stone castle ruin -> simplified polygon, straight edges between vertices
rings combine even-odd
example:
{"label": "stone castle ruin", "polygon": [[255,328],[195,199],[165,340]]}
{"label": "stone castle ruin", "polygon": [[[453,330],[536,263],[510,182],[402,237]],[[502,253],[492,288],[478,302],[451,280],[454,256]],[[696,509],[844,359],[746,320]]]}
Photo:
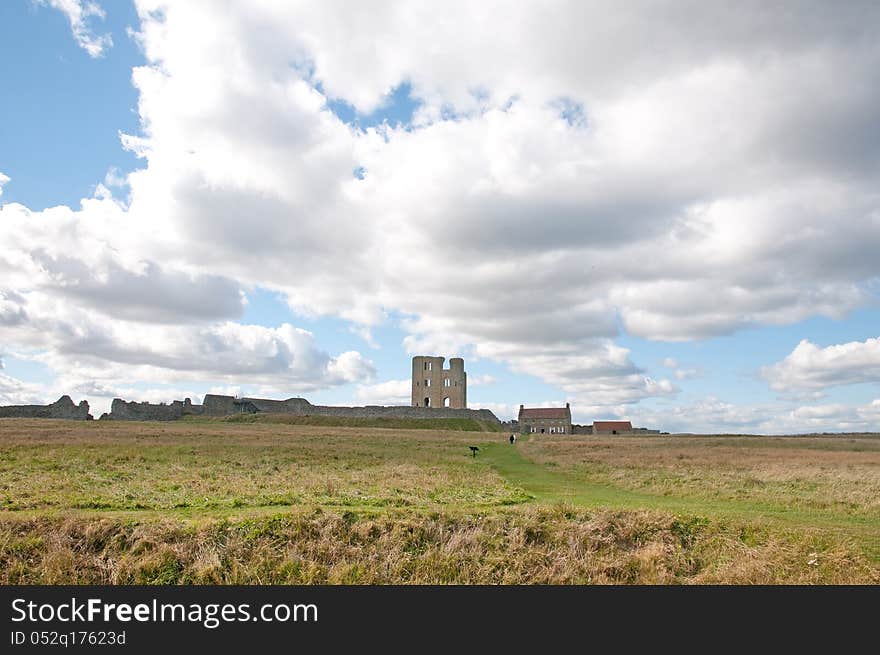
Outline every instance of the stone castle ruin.
{"label": "stone castle ruin", "polygon": [[412,386],[411,403],[413,407],[428,408],[444,408],[467,409],[467,380],[463,358],[450,358],[448,370],[443,368],[445,357],[415,356],[412,360]]}
{"label": "stone castle ruin", "polygon": [[94,419],[89,412],[89,403],[83,399],[77,406],[68,395],[64,395],[57,401],[47,405],[22,405],[0,406],[0,418],[50,418],[76,420],[89,420]]}
{"label": "stone castle ruin", "polygon": [[295,416],[325,416],[359,418],[408,418],[415,419],[438,418],[468,418],[500,424],[499,420],[489,409],[473,410],[462,408],[432,408],[401,406],[365,406],[355,407],[314,405],[304,398],[295,397],[284,400],[278,400],[210,394],[206,394],[202,405],[194,405],[189,398],[182,401],[176,400],[169,404],[154,404],[143,402],[129,402],[119,399],[113,399],[110,413],[101,415],[101,420],[167,421],[180,419],[188,415],[199,415],[209,417],[224,417],[242,414],[279,414]]}
{"label": "stone castle ruin", "polygon": [[[187,416],[226,417],[242,414],[284,414],[294,416],[322,416],[360,418],[394,418],[417,419],[442,418],[466,418],[502,424],[493,412],[487,409],[473,410],[467,408],[467,379],[462,358],[450,358],[450,368],[444,368],[445,357],[417,356],[412,358],[412,402],[410,406],[330,406],[314,405],[304,398],[296,397],[280,400],[210,394],[206,394],[202,405],[193,404],[191,399],[175,400],[170,403],[156,403],[128,401],[118,398],[113,399],[110,412],[101,415],[100,420],[161,421],[179,420]],[[92,419],[87,400],[76,406],[68,395],[49,405],[25,405],[0,407],[0,418],[37,418]]]}
{"label": "stone castle ruin", "polygon": [[128,420],[151,421],[166,421],[179,419],[186,415],[198,415],[203,414],[203,405],[193,405],[189,397],[182,401],[176,400],[169,404],[162,403],[158,404],[153,404],[146,402],[130,402],[116,398],[112,401],[110,413],[103,413],[99,420]]}
{"label": "stone castle ruin", "polygon": [[[467,418],[491,423],[508,430],[542,434],[615,435],[662,434],[659,430],[633,427],[630,421],[596,421],[591,425],[572,424],[570,404],[556,408],[527,408],[521,405],[517,419],[502,423],[490,409],[467,409],[467,376],[462,358],[449,358],[449,368],[444,368],[445,356],[416,356],[412,359],[411,404],[392,406],[332,406],[314,405],[304,398],[296,397],[280,400],[212,394],[206,394],[202,404],[193,404],[190,398],[165,403],[131,402],[116,397],[112,402],[110,412],[101,415],[100,420],[131,421],[175,421],[189,416],[224,417],[246,414],[268,414],[296,416],[320,416],[350,418],[400,418],[404,419]],[[75,420],[92,420],[88,402],[83,400],[77,406],[67,394],[49,405],[24,405],[0,406],[0,418],[49,418]]]}

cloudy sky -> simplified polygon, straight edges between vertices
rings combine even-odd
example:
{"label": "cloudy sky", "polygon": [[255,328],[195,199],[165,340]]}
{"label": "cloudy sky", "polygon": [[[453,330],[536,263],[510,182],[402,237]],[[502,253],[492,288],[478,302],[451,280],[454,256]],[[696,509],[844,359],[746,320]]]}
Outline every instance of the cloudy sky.
{"label": "cloudy sky", "polygon": [[471,404],[509,418],[519,406],[571,403],[576,422],[618,417],[670,431],[771,432],[880,429],[880,4],[873,2],[381,2],[8,0],[0,9],[0,404],[88,399],[96,416],[116,397],[158,401],[222,391],[341,404],[408,404],[411,355],[465,356]]}

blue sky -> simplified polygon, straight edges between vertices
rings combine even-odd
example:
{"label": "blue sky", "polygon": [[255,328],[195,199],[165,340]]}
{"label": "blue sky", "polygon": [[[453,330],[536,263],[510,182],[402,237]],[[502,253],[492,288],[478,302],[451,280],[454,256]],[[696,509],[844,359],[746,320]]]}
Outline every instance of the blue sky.
{"label": "blue sky", "polygon": [[[588,65],[563,64],[550,82],[520,57],[509,62],[518,77],[452,32],[446,66],[422,57],[418,39],[391,38],[388,53],[325,37],[317,26],[336,23],[344,34],[351,16],[290,16],[291,23],[315,21],[309,40],[287,30],[283,5],[269,23],[296,47],[277,53],[257,16],[216,25],[216,34],[239,41],[231,62],[207,59],[212,43],[193,22],[206,7],[153,13],[127,2],[102,3],[106,15],[87,18],[88,35],[113,37],[98,57],[75,40],[69,16],[46,4],[17,0],[0,4],[0,56],[6,63],[0,108],[0,173],[10,179],[2,187],[0,220],[17,220],[49,244],[76,231],[75,262],[47,247],[20,246],[34,272],[18,267],[0,287],[9,316],[27,316],[33,325],[10,319],[0,337],[4,402],[49,399],[67,385],[100,408],[117,391],[158,401],[165,394],[230,389],[341,404],[402,401],[412,354],[465,355],[471,407],[489,406],[505,418],[519,406],[571,402],[578,421],[620,417],[660,429],[770,431],[873,428],[879,415],[877,260],[858,260],[877,235],[877,192],[869,183],[877,153],[824,152],[773,140],[766,128],[743,132],[746,154],[730,150],[705,163],[701,139],[715,139],[704,94],[713,84],[801,86],[797,48],[779,34],[780,67],[768,72],[751,55],[775,42],[726,44],[717,68],[690,72],[687,57],[618,71],[622,79],[645,87],[640,97]],[[259,360],[264,341],[274,363],[254,375],[230,352],[207,353],[204,365],[159,364],[156,352],[135,352],[125,338],[143,332],[179,347],[184,336],[245,344]],[[149,262],[162,290],[182,286],[205,310],[168,320],[162,297],[136,304],[112,285],[119,270],[142,271]],[[876,46],[838,39],[831,24],[829,69],[876,55]],[[683,136],[694,140],[694,156],[665,141],[679,122],[650,109],[669,105],[694,116]],[[703,229],[705,238],[682,250],[707,263],[665,273],[661,261],[673,268],[686,259],[666,249]],[[269,233],[265,253],[230,237],[244,221]],[[823,108],[854,131],[851,115],[877,108],[875,96],[857,97],[866,105]],[[757,103],[744,112],[753,121],[778,126],[773,110]],[[608,255],[619,265],[598,281],[587,264]],[[79,351],[64,336],[79,331],[102,346]],[[825,249],[836,269],[813,267],[807,254]],[[119,135],[136,135],[150,146],[139,158]],[[426,253],[424,263],[404,272],[407,250]],[[190,238],[211,233],[216,255]],[[189,90],[208,79],[225,81],[189,97]],[[839,76],[843,84],[865,80],[855,68]],[[810,211],[791,203],[809,188]],[[284,374],[273,378],[271,366],[286,355]],[[185,81],[201,60],[205,79]],[[747,176],[735,162],[741,155],[754,167]],[[536,34],[535,53],[554,39]],[[212,215],[215,199],[234,213]],[[363,245],[370,259],[345,256]],[[801,234],[792,247],[777,234]],[[285,323],[312,334],[279,331]],[[831,124],[828,137],[848,137]],[[538,307],[518,307],[524,297]]]}

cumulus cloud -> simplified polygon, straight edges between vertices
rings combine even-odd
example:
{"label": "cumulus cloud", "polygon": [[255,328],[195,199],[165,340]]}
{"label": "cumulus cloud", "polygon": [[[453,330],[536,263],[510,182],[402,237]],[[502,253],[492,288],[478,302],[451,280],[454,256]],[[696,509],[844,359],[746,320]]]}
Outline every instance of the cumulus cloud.
{"label": "cumulus cloud", "polygon": [[[271,4],[206,17],[200,3],[141,2],[141,39],[151,64],[135,71],[146,135],[137,143],[151,165],[132,177],[132,210],[168,217],[169,234],[181,230],[190,263],[221,257],[229,276],[281,288],[299,311],[342,316],[364,326],[383,321],[388,307],[410,316],[408,350],[420,342],[446,353],[471,348],[479,357],[554,344],[563,358],[586,352],[601,356],[621,325],[642,338],[682,340],[725,334],[748,325],[788,323],[816,314],[839,317],[866,300],[859,283],[879,273],[870,251],[880,243],[876,192],[869,173],[876,167],[880,144],[860,139],[879,97],[865,82],[880,53],[859,11],[830,12],[820,5],[790,14],[747,4],[738,12],[701,4],[669,16],[573,3],[551,16],[534,8],[506,6],[493,43],[482,38],[481,21],[498,12],[467,6],[468,25],[423,20],[431,7],[380,5],[363,15],[329,4],[308,8]],[[421,104],[414,126],[351,130],[327,110],[327,99],[338,98],[367,113],[384,102],[388,91],[406,80]],[[615,375],[630,400],[671,391],[671,386],[617,367]],[[584,120],[572,122],[560,113],[560,97],[581,110]],[[560,377],[537,359],[530,370],[547,381]],[[628,38],[608,40],[606,21],[616,23]],[[823,117],[802,110],[821,96]],[[863,165],[843,173],[841,161]],[[253,216],[242,233],[241,213]],[[238,43],[234,62],[227,43]],[[211,26],[193,34],[194,23]]]}
{"label": "cumulus cloud", "polygon": [[[41,212],[32,212],[18,204],[4,205],[4,224],[7,231],[5,253],[0,253],[0,271],[4,271],[5,282],[15,289],[35,289],[66,302],[89,307],[115,318],[153,322],[170,322],[237,318],[242,314],[245,298],[240,285],[229,278],[192,269],[184,270],[139,257],[137,235],[146,232],[143,228],[126,229],[127,219],[120,206],[111,199],[88,199],[79,212],[61,206]],[[117,236],[113,230],[126,231]]]}
{"label": "cumulus cloud", "polygon": [[47,402],[45,389],[40,385],[31,383],[27,383],[5,374],[0,373],[0,405],[35,404],[43,404]]}
{"label": "cumulus cloud", "polygon": [[2,196],[3,190],[3,186],[9,182],[10,180],[9,176],[6,175],[1,172],[0,173],[0,196]]}
{"label": "cumulus cloud", "polygon": [[861,404],[830,403],[826,404],[804,404],[791,407],[779,402],[747,405],[729,402],[713,396],[685,404],[654,409],[626,407],[616,414],[616,418],[632,419],[634,424],[671,432],[731,434],[788,434],[822,432],[877,432],[880,427],[880,399]]}
{"label": "cumulus cloud", "polygon": [[95,34],[91,24],[95,18],[102,20],[106,17],[106,13],[98,3],[88,0],[38,0],[43,4],[47,4],[53,8],[64,13],[69,22],[73,36],[79,46],[83,49],[93,58],[101,57],[113,44],[111,35],[107,33],[101,35]]}
{"label": "cumulus cloud", "polygon": [[[489,358],[554,385],[578,403],[612,412],[648,398],[671,398],[678,392],[673,380],[651,378],[615,340],[622,331],[648,339],[681,341],[727,334],[748,326],[787,324],[816,314],[838,318],[867,301],[880,270],[876,253],[880,247],[880,132],[872,128],[880,109],[878,8],[866,3],[831,7],[824,3],[638,4],[562,2],[554,12],[526,3],[447,4],[441,17],[433,3],[374,3],[358,10],[345,3],[232,2],[219,13],[212,2],[136,1],[146,63],[133,71],[142,129],[122,139],[145,166],[127,177],[130,193],[124,206],[107,194],[84,201],[81,210],[14,208],[22,237],[0,253],[5,290],[28,298],[20,307],[30,320],[41,295],[66,307],[48,340],[20,328],[13,336],[62,363],[76,345],[89,367],[139,362],[148,350],[125,341],[128,322],[169,343],[223,340],[222,334],[237,333],[221,356],[195,354],[191,374],[265,377],[285,367],[288,339],[303,346],[296,333],[250,335],[250,326],[226,327],[241,309],[241,289],[261,286],[282,292],[297,312],[346,318],[369,342],[370,328],[401,315],[407,350]],[[380,106],[404,82],[419,107],[411,124],[364,129],[343,123],[331,110],[331,100],[345,101],[363,115]],[[291,380],[354,380],[370,368],[361,356],[310,357],[316,368]],[[155,353],[164,370],[182,371],[183,350]],[[116,316],[122,323],[98,330],[90,313]],[[253,361],[228,354],[253,338]],[[699,371],[691,366],[672,369],[672,379],[687,379]],[[132,285],[140,290],[133,301],[119,291]]]}
{"label": "cumulus cloud", "polygon": [[698,377],[702,374],[701,369],[694,367],[680,367],[678,361],[671,357],[667,357],[662,362],[662,364],[665,368],[672,369],[672,373],[677,380],[686,380]]}
{"label": "cumulus cloud", "polygon": [[368,405],[409,405],[411,401],[411,379],[403,380],[390,380],[370,385],[357,385],[354,396],[356,401],[361,404]]}
{"label": "cumulus cloud", "polygon": [[478,402],[477,406],[481,408],[488,409],[494,413],[500,420],[507,421],[518,418],[518,406],[514,406],[508,403],[488,402]]}
{"label": "cumulus cloud", "polygon": [[285,323],[275,328],[230,322],[170,325],[107,319],[77,304],[60,302],[48,295],[34,292],[17,297],[25,319],[0,325],[0,342],[18,345],[30,358],[41,361],[60,373],[60,378],[72,384],[90,381],[113,384],[124,379],[157,382],[214,380],[240,384],[272,384],[294,390],[306,390],[368,380],[375,375],[375,366],[357,352],[346,352],[333,357],[319,348],[312,333]]}
{"label": "cumulus cloud", "polygon": [[848,384],[880,382],[880,339],[872,338],[862,342],[850,342],[822,348],[806,339],[802,340],[785,359],[762,370],[762,374],[773,389],[781,392],[794,391],[820,391],[831,387]]}

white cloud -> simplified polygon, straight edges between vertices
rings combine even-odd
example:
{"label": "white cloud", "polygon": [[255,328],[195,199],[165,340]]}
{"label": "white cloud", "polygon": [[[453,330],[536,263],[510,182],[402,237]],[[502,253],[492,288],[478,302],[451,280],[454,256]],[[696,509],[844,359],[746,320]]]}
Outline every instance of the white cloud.
{"label": "white cloud", "polygon": [[469,387],[473,386],[490,385],[496,383],[496,378],[489,374],[485,374],[481,375],[477,375],[469,376],[467,382]]}
{"label": "white cloud", "polygon": [[381,347],[374,338],[371,330],[369,327],[362,325],[353,325],[349,327],[349,331],[360,338],[369,346],[374,349],[378,349]]}
{"label": "white cloud", "polygon": [[110,167],[107,171],[104,178],[104,184],[108,187],[122,187],[127,185],[127,181],[126,176],[122,175],[116,167]]}
{"label": "white cloud", "polygon": [[82,209],[78,212],[62,206],[32,213],[20,204],[4,204],[5,251],[0,253],[0,269],[10,289],[33,289],[80,307],[88,307],[106,314],[109,318],[168,323],[196,320],[239,318],[244,308],[244,295],[239,284],[226,277],[209,273],[202,268],[168,266],[140,257],[141,237],[148,238],[150,225],[132,225],[132,220],[112,198],[84,200]]}
{"label": "white cloud", "polygon": [[1,172],[0,173],[0,196],[2,196],[3,190],[3,186],[9,182],[11,178]]}
{"label": "white cloud", "polygon": [[38,0],[38,1],[64,13],[69,22],[73,36],[79,46],[83,49],[93,58],[101,57],[107,49],[113,46],[112,37],[109,33],[97,35],[90,26],[91,19],[104,19],[106,14],[102,7],[96,2],[89,0]]}
{"label": "white cloud", "polygon": [[[414,316],[409,332],[448,351],[478,344],[496,352],[514,345],[559,343],[572,352],[598,348],[617,333],[616,313],[630,332],[648,338],[679,340],[723,334],[747,325],[790,322],[817,313],[838,317],[865,300],[857,282],[879,272],[867,254],[880,240],[875,218],[876,194],[867,177],[837,176],[841,153],[821,151],[840,141],[816,137],[816,122],[853,146],[878,96],[863,90],[868,61],[878,60],[878,49],[856,16],[819,9],[798,15],[797,25],[752,6],[733,16],[723,8],[699,8],[673,21],[626,10],[586,9],[575,3],[553,16],[523,7],[506,9],[501,39],[486,43],[480,21],[494,13],[467,6],[468,24],[422,23],[429,7],[381,5],[362,16],[330,4],[306,9],[268,3],[222,16],[204,16],[202,4],[141,3],[142,41],[153,65],[136,70],[150,169],[133,177],[132,210],[170,216],[169,233],[182,230],[188,261],[222,260],[229,276],[282,288],[300,311],[337,314],[368,326],[384,319],[386,307]],[[382,103],[388,89],[408,79],[423,105],[420,129],[389,128],[353,133],[325,110],[325,99],[308,85],[317,79],[327,93],[368,111]],[[571,125],[558,114],[560,96],[583,105],[587,125]],[[824,124],[797,104],[819,95],[826,99]],[[633,40],[608,41],[603,23],[617,22]],[[869,141],[859,159],[873,166],[879,150]],[[289,61],[309,63],[311,72],[305,83]],[[842,213],[850,216],[845,230],[827,228]],[[831,257],[838,268],[832,276],[816,260]],[[621,61],[615,77],[596,61]],[[451,105],[459,120],[442,120],[442,106]],[[663,42],[665,58],[644,45]],[[813,47],[816,34],[824,34],[824,51]],[[240,213],[255,217],[240,232]],[[367,170],[362,181],[351,176],[358,166]],[[794,98],[783,106],[763,98]]]}
{"label": "white cloud", "polygon": [[482,409],[488,409],[494,413],[499,420],[506,421],[517,419],[519,407],[507,403],[487,402],[477,402],[472,404],[475,407]]}
{"label": "white cloud", "polygon": [[[729,333],[746,326],[790,323],[814,315],[840,317],[869,300],[868,285],[880,276],[880,200],[878,196],[880,87],[872,83],[880,63],[876,8],[767,3],[653,5],[562,3],[555,12],[529,3],[459,3],[438,14],[434,3],[376,3],[354,11],[349,3],[232,2],[219,13],[212,2],[137,0],[146,64],[134,70],[142,132],[122,138],[145,164],[127,178],[130,194],[124,206],[107,194],[84,201],[79,212],[59,207],[36,213],[8,203],[3,212],[21,227],[0,255],[3,290],[28,299],[15,305],[50,331],[43,337],[22,327],[4,334],[66,366],[72,346],[93,354],[84,368],[122,373],[120,359],[158,355],[162,371],[180,371],[184,344],[226,333],[241,308],[240,290],[262,286],[284,293],[292,308],[309,315],[335,315],[354,323],[369,344],[369,329],[396,315],[405,315],[406,349],[490,358],[556,386],[581,405],[616,411],[650,397],[671,398],[677,391],[671,379],[652,380],[615,340],[621,329],[646,339],[688,340]],[[267,354],[300,337],[261,333],[251,354],[263,365],[233,356],[254,326],[241,326],[219,356],[195,354],[189,376],[255,377],[268,384]],[[365,113],[387,101],[388,92],[405,81],[422,104],[413,126],[354,129],[328,110],[328,99],[345,100]],[[311,357],[315,369],[291,378],[296,384],[359,379],[370,367],[355,355]],[[125,337],[130,332],[173,344],[169,354],[133,346]],[[49,301],[59,304],[62,319],[49,323],[42,309]],[[697,368],[673,368],[672,378],[687,379]],[[578,121],[563,116],[562,106],[574,108]]]}
{"label": "white cloud", "polygon": [[847,384],[880,382],[880,338],[872,338],[862,342],[851,342],[821,348],[808,340],[803,339],[784,360],[762,370],[762,374],[773,389],[781,392],[792,391],[814,391]]}
{"label": "white cloud", "polygon": [[702,374],[701,369],[694,367],[687,368],[685,367],[680,367],[679,362],[673,358],[667,357],[662,361],[662,365],[666,368],[672,369],[674,377],[678,380],[686,380],[698,377]]}
{"label": "white cloud", "polygon": [[274,385],[292,390],[309,390],[371,379],[375,372],[374,365],[356,352],[345,352],[334,357],[319,349],[312,333],[285,323],[275,328],[229,322],[186,325],[170,325],[109,319],[43,294],[30,293],[22,297],[25,318],[0,325],[0,341],[17,345],[32,358],[48,365],[70,384],[94,381],[113,386],[124,380],[166,383],[173,381],[224,381],[231,384],[259,384]]}
{"label": "white cloud", "polygon": [[390,380],[371,385],[358,385],[355,392],[355,399],[357,403],[365,405],[411,405],[411,380],[405,380]]}
{"label": "white cloud", "polygon": [[727,402],[713,396],[704,399],[685,405],[651,409],[640,407],[619,413],[616,417],[632,419],[632,424],[672,432],[755,434],[792,434],[818,432],[880,432],[880,399],[860,405],[837,403],[793,406],[793,408],[779,402],[745,405]]}
{"label": "white cloud", "polygon": [[[45,388],[41,385],[32,383],[27,383],[5,374],[0,373],[0,406],[5,405],[32,404],[43,404],[48,402]],[[2,370],[2,360],[0,360],[0,370]],[[58,400],[56,396],[53,400]]]}

